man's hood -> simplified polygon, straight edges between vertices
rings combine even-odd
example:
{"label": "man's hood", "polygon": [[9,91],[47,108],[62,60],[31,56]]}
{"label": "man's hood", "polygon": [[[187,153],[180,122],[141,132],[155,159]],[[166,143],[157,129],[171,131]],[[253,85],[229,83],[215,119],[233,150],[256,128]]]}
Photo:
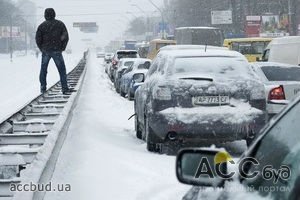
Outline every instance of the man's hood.
{"label": "man's hood", "polygon": [[51,20],[55,19],[56,15],[55,10],[52,8],[47,8],[45,11],[44,16],[46,20]]}

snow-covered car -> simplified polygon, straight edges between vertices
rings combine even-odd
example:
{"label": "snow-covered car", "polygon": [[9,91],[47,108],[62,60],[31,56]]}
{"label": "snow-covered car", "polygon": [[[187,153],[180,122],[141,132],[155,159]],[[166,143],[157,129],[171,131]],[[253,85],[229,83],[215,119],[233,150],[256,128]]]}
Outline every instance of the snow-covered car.
{"label": "snow-covered car", "polygon": [[130,67],[134,64],[135,58],[123,58],[122,60],[121,58],[118,64],[117,69],[114,76],[115,77],[114,82],[114,84],[115,88],[118,93],[120,92],[120,86],[121,78],[123,74],[128,68],[129,67]]}
{"label": "snow-covered car", "polygon": [[199,146],[204,143],[217,143],[234,141],[239,140],[246,140],[249,144],[252,139],[266,123],[266,101],[264,91],[264,86],[255,76],[251,70],[248,62],[244,56],[238,52],[223,50],[208,50],[204,51],[194,50],[174,50],[172,51],[161,51],[153,62],[146,76],[144,84],[135,92],[135,113],[136,123],[135,127],[137,137],[146,140],[148,151],[162,151],[164,148],[164,144],[191,144]]}
{"label": "snow-covered car", "polygon": [[159,53],[160,51],[173,50],[189,50],[193,49],[198,50],[196,49],[201,50],[230,50],[226,47],[223,47],[207,45],[167,45],[169,46],[165,46],[159,49]]}
{"label": "snow-covered car", "polygon": [[[214,200],[234,199],[238,200],[243,199],[263,199],[268,200],[272,199],[279,200],[295,200],[300,199],[300,170],[299,166],[300,160],[300,136],[299,132],[300,128],[300,124],[298,120],[300,117],[300,99],[299,97],[292,103],[271,122],[266,126],[258,138],[252,144],[246,152],[238,159],[233,159],[225,150],[207,149],[200,149],[194,148],[181,150],[177,156],[176,167],[176,173],[179,181],[193,186],[182,199],[186,200]],[[209,161],[204,165],[210,166],[214,175],[210,178],[202,174],[197,170],[203,160]],[[227,177],[219,176],[216,169],[222,169],[222,173],[226,175],[236,175]]]}
{"label": "snow-covered car", "polygon": [[105,53],[104,60],[104,61],[108,63],[111,62],[112,59],[114,55],[113,53]]}
{"label": "snow-covered car", "polygon": [[108,74],[111,80],[114,81],[114,77],[115,71],[117,68],[118,63],[120,59],[125,58],[139,58],[138,52],[135,50],[118,50],[114,55],[112,59],[112,61],[109,70],[108,69]]}
{"label": "snow-covered car", "polygon": [[96,54],[97,58],[104,58],[105,57],[105,53],[103,52],[97,52],[97,56]]}
{"label": "snow-covered car", "polygon": [[300,89],[300,67],[295,65],[291,65],[279,63],[265,62],[258,62],[252,64],[252,68],[255,73],[261,79],[265,86],[266,92],[267,106],[267,110],[270,117],[272,117],[277,114],[288,104],[295,99],[299,95]]}
{"label": "snow-covered car", "polygon": [[147,73],[148,70],[151,64],[151,60],[149,59],[140,58],[136,59],[133,65],[126,70],[124,72],[121,78],[120,91],[120,95],[125,98],[126,94],[130,95],[129,98],[130,99],[133,95],[134,94],[129,94],[130,92],[130,88],[129,90],[130,85],[133,80],[133,76],[136,74],[141,73]]}

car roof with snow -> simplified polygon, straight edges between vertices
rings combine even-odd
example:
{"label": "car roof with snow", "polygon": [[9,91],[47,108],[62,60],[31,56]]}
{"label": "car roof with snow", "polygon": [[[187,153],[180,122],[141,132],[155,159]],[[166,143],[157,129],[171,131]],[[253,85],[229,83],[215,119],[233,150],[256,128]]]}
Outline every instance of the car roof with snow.
{"label": "car roof with snow", "polygon": [[229,49],[225,47],[221,47],[208,45],[169,45],[164,47],[163,47],[158,51],[173,50],[185,50],[202,49],[218,49],[225,50],[229,51]]}
{"label": "car roof with snow", "polygon": [[193,49],[194,50],[181,50],[163,51],[158,54],[161,55],[166,55],[172,57],[213,57],[233,57],[245,60],[246,62],[247,60],[244,55],[240,54],[239,52],[233,51],[224,50],[214,49],[206,49],[206,52],[204,49],[201,51]]}
{"label": "car roof with snow", "polygon": [[133,61],[133,62],[138,58],[121,58],[120,61],[124,62]]}
{"label": "car roof with snow", "polygon": [[146,61],[152,62],[152,60],[151,59],[141,58],[135,58],[134,60],[135,64],[137,63],[148,62]]}
{"label": "car roof with snow", "polygon": [[250,64],[254,67],[260,68],[263,67],[277,67],[286,68],[299,67],[300,69],[300,67],[296,65],[292,65],[283,63],[273,62],[255,62]]}
{"label": "car roof with snow", "polygon": [[135,50],[117,50],[116,54],[117,52],[117,54],[122,53],[137,53],[137,51]]}

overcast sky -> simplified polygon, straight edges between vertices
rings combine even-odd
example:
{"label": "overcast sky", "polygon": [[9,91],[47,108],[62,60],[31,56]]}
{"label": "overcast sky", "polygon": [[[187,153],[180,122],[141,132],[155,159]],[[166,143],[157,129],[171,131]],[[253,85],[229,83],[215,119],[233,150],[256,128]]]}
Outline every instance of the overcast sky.
{"label": "overcast sky", "polygon": [[[71,40],[70,44],[74,46],[80,40],[83,38],[93,38],[102,46],[108,43],[109,41],[121,36],[128,24],[128,22],[136,16],[154,15],[158,16],[159,14],[154,6],[147,0],[32,0],[37,4],[38,10],[38,15],[43,15],[45,8],[52,7],[56,10],[57,18],[65,22],[69,30]],[[72,27],[73,22],[96,22],[99,24],[99,34],[82,34],[76,29]],[[153,0],[154,3],[161,6],[165,0]],[[38,23],[40,23],[44,20],[43,17],[38,17],[39,19]],[[132,5],[138,5],[145,13],[142,13],[138,7]],[[84,14],[96,14],[89,16]],[[60,16],[62,15],[70,15],[68,16]],[[134,14],[127,13],[129,12]]]}

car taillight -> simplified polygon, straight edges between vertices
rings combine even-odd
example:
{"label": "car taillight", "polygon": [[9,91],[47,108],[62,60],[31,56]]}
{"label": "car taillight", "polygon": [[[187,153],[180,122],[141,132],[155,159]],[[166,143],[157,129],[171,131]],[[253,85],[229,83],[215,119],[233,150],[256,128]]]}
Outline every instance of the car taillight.
{"label": "car taillight", "polygon": [[171,94],[171,90],[169,88],[165,87],[158,87],[154,89],[153,92],[153,98],[159,100],[170,100],[172,99]]}
{"label": "car taillight", "polygon": [[269,96],[268,99],[271,100],[285,100],[286,98],[285,99],[285,94],[283,86],[281,84],[281,86],[274,88],[269,92]]}

